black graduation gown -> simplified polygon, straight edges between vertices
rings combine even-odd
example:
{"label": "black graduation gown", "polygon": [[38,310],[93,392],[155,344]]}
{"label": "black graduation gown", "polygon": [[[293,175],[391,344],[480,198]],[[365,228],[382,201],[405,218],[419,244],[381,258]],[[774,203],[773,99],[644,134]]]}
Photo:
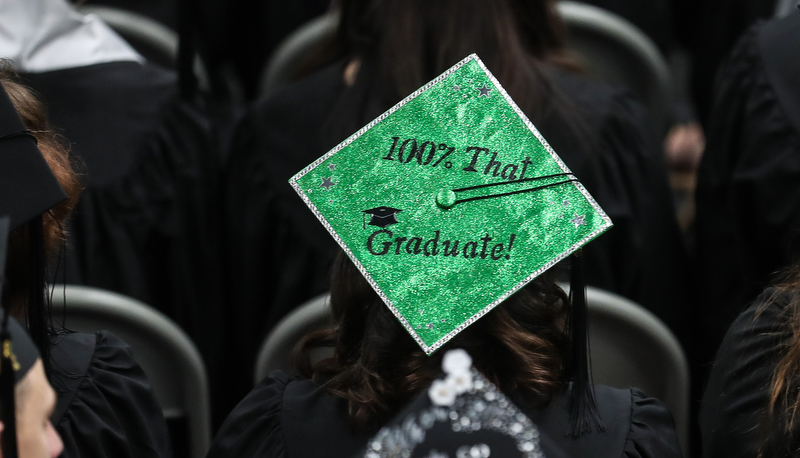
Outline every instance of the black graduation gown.
{"label": "black graduation gown", "polygon": [[[212,445],[208,458],[258,457],[262,458],[321,457],[352,457],[361,450],[380,425],[370,432],[354,433],[349,426],[346,402],[331,396],[311,381],[292,378],[278,371],[266,378],[239,404],[223,425]],[[662,458],[681,457],[671,415],[660,402],[633,388],[622,390],[596,385],[598,407],[606,429],[605,433],[593,433],[573,439],[565,434],[569,429],[569,395],[559,396],[545,409],[521,408],[537,427],[553,441],[553,445],[571,457],[613,458],[656,457]]]}
{"label": "black graduation gown", "polygon": [[731,56],[719,80],[712,121],[709,127],[707,147],[699,169],[696,197],[697,258],[701,284],[702,324],[709,348],[703,349],[709,360],[731,322],[767,285],[774,274],[789,266],[800,253],[800,130],[800,116],[790,116],[789,103],[800,104],[800,92],[786,96],[779,95],[773,82],[779,73],[773,76],[768,73],[763,52],[765,46],[785,51],[786,57],[774,71],[789,70],[800,61],[800,16],[800,12],[768,25],[787,32],[781,40],[773,43],[761,43],[765,27],[755,27],[743,38]]}
{"label": "black graduation gown", "polygon": [[177,77],[175,73],[153,65],[134,62],[111,62],[39,73],[21,73],[22,80],[37,92],[47,108],[50,124],[71,144],[71,151],[79,160],[85,174],[83,183],[90,187],[114,182],[124,176],[130,169],[136,158],[136,154],[149,135],[160,126],[164,109],[177,92]]}
{"label": "black graduation gown", "polygon": [[65,445],[61,458],[98,457],[140,458],[147,457],[171,457],[172,453],[166,424],[162,412],[155,399],[149,380],[135,360],[130,348],[122,340],[107,332],[92,334],[69,333],[51,337],[52,384],[58,395],[57,405],[51,420]]}
{"label": "black graduation gown", "polygon": [[[777,292],[773,287],[764,291],[757,301],[743,312],[732,325],[720,346],[701,405],[700,422],[704,458],[756,458],[758,454],[758,423],[762,417],[768,404],[770,386],[774,369],[781,355],[781,351],[793,336],[784,315],[784,308],[793,297],[791,293]],[[769,300],[771,304],[762,310],[762,305]]]}
{"label": "black graduation gown", "polygon": [[[231,299],[240,307],[230,313],[236,314],[238,347],[255,359],[256,349],[268,331],[282,316],[302,302],[328,290],[328,269],[337,244],[287,183],[290,178],[371,119],[335,119],[338,105],[348,103],[348,93],[342,81],[340,65],[333,65],[256,104],[240,126],[227,170],[226,218],[229,239]],[[612,219],[614,227],[584,248],[588,283],[621,294],[648,307],[680,335],[685,322],[682,317],[687,306],[685,256],[670,197],[662,155],[647,127],[647,113],[626,93],[564,73],[553,73],[552,79],[578,121],[581,135],[576,135],[572,121],[554,113],[535,124]],[[344,121],[352,130],[338,137],[328,133]],[[379,114],[388,107],[370,107],[365,112]]]}
{"label": "black graduation gown", "polygon": [[[75,159],[84,163],[86,186],[70,222],[66,266],[68,282],[103,288],[136,298],[156,308],[177,322],[197,344],[208,368],[212,391],[214,402],[220,402],[229,393],[223,371],[219,370],[222,355],[235,353],[236,346],[226,347],[225,332],[236,333],[225,325],[223,238],[221,234],[221,177],[223,160],[214,109],[200,97],[189,100],[177,96],[176,74],[156,67],[130,62],[116,62],[24,76],[42,95],[50,111],[52,124],[70,141]],[[226,404],[213,406],[220,420],[247,391],[243,390]],[[252,361],[226,359],[224,363],[250,367]]]}
{"label": "black graduation gown", "polygon": [[[162,124],[164,111],[177,92],[177,79],[175,73],[152,65],[133,62],[111,62],[38,73],[25,73],[21,75],[23,81],[36,91],[47,108],[49,121],[55,130],[69,145],[74,165],[80,173],[87,194],[96,189],[115,184],[131,171],[147,141]],[[68,224],[69,231],[72,235],[64,265],[60,266],[58,281],[104,287],[127,294],[132,291],[108,283],[101,278],[105,273],[94,268],[91,254],[84,249],[82,241],[98,216],[98,211],[89,198],[83,197]]]}
{"label": "black graduation gown", "polygon": [[691,79],[692,96],[698,112],[699,120],[707,126],[716,98],[713,94],[716,78],[727,57],[745,31],[760,19],[767,19],[773,16],[777,0],[672,0],[680,16],[677,21],[680,28],[677,32],[686,38],[685,42],[693,58],[692,62],[693,66]]}

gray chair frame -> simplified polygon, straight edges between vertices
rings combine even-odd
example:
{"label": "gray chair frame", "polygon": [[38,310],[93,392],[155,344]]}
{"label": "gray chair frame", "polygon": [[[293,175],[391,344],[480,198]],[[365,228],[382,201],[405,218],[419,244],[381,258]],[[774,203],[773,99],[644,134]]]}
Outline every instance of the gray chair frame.
{"label": "gray chair frame", "polygon": [[611,12],[595,6],[574,1],[559,1],[557,5],[558,11],[567,28],[567,48],[576,54],[584,65],[589,76],[626,87],[632,92],[648,107],[652,123],[659,134],[665,134],[672,116],[672,98],[673,94],[672,79],[669,67],[663,55],[649,37],[631,22]]}
{"label": "gray chair frame", "polygon": [[276,370],[281,370],[291,374],[292,368],[291,353],[298,341],[309,332],[332,324],[332,320],[328,294],[323,294],[302,304],[287,315],[273,328],[260,347],[257,357],[254,374],[256,384],[272,372]]}
{"label": "gray chair frame", "polygon": [[[572,1],[559,1],[556,7],[567,28],[567,47],[583,62],[589,76],[605,81],[625,86],[638,96],[649,109],[654,127],[659,134],[665,133],[671,114],[672,84],[669,68],[663,56],[649,37],[634,25],[620,16],[595,6]],[[315,50],[334,37],[339,21],[339,13],[331,12],[314,19],[301,26],[280,43],[266,65],[261,77],[259,93],[262,97],[274,93],[290,83],[297,70]]]}
{"label": "gray chair frame", "polygon": [[[592,375],[594,383],[620,388],[635,387],[642,389],[645,393],[662,401],[671,410],[684,457],[688,457],[688,442],[690,419],[690,376],[688,360],[676,336],[658,317],[640,305],[620,295],[590,286],[587,290],[587,298]],[[565,292],[569,290],[568,285],[561,285]]]}
{"label": "gray chair frame", "polygon": [[262,71],[259,86],[259,96],[263,97],[271,94],[288,85],[292,80],[299,67],[304,64],[310,55],[334,37],[341,16],[336,12],[331,12],[320,16],[304,24],[290,34],[278,45]]}
{"label": "gray chair frame", "polygon": [[[614,293],[590,286],[587,290],[587,304],[589,312],[589,328],[593,379],[595,383],[621,388],[636,387],[663,402],[672,412],[684,456],[688,456],[689,410],[689,368],[687,359],[678,340],[662,321],[638,304]],[[325,294],[304,303],[281,320],[270,333],[261,346],[255,365],[255,383],[277,369],[291,374],[292,368],[290,354],[297,342],[307,333],[331,323],[329,295]],[[568,285],[560,285],[567,291]]]}
{"label": "gray chair frame", "polygon": [[97,288],[73,285],[55,285],[53,297],[54,316],[58,317],[62,306],[65,312],[65,326],[72,330],[91,333],[101,330],[110,331],[125,341],[131,347],[136,359],[151,381],[155,396],[167,419],[187,417],[191,456],[197,458],[205,457],[209,447],[211,436],[211,413],[207,373],[201,355],[186,333],[165,315],[144,303],[126,296]]}

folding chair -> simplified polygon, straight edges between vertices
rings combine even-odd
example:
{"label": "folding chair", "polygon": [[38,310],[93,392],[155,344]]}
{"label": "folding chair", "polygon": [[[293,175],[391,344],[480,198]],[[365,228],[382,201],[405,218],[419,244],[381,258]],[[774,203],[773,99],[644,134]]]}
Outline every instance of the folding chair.
{"label": "folding chair", "polygon": [[593,382],[618,388],[635,387],[642,389],[645,393],[662,401],[672,412],[684,456],[688,456],[689,413],[690,395],[689,389],[690,381],[688,361],[678,340],[665,324],[653,314],[640,305],[621,296],[598,288],[587,287],[587,298]]}
{"label": "folding chair", "polygon": [[[101,330],[108,330],[124,340],[132,349],[137,361],[146,373],[152,384],[155,396],[169,424],[174,426],[184,419],[188,424],[188,440],[192,458],[205,457],[210,444],[211,432],[211,419],[209,393],[206,370],[198,350],[183,330],[162,313],[139,301],[113,292],[90,287],[71,285],[55,285],[53,299],[53,308],[65,307],[66,320],[65,325],[68,329],[91,333]],[[172,444],[176,450],[181,444]]]}
{"label": "folding chair", "polygon": [[557,7],[560,15],[567,27],[567,48],[575,54],[584,63],[588,76],[627,87],[648,107],[656,133],[666,134],[671,111],[672,85],[670,72],[664,57],[649,37],[629,21],[615,14],[595,6],[573,1],[559,1]]}
{"label": "folding chair", "polygon": [[[636,387],[663,402],[673,414],[679,439],[686,457],[688,448],[689,414],[689,372],[687,359],[677,339],[662,321],[641,306],[619,295],[591,286],[587,288],[587,303],[589,311],[590,346],[593,378],[595,383],[621,388]],[[292,373],[290,354],[296,343],[307,333],[331,323],[329,296],[326,294],[304,303],[279,322],[263,342],[257,358],[255,368],[256,384],[274,370]],[[567,285],[560,285],[567,291]]]}

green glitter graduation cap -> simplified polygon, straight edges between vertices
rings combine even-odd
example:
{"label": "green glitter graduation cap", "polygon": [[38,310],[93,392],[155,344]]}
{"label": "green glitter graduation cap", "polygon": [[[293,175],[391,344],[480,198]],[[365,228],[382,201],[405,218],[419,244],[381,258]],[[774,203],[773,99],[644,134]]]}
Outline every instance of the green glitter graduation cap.
{"label": "green glitter graduation cap", "polygon": [[290,183],[425,352],[431,353],[523,286],[611,226],[610,220],[475,54],[471,55],[393,107],[293,177]]}

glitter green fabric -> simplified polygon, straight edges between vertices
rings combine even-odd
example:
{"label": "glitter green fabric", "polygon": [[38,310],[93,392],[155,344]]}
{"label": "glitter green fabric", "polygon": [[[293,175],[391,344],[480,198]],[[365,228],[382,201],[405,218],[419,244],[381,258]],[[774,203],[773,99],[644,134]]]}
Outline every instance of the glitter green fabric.
{"label": "glitter green fabric", "polygon": [[342,247],[420,346],[429,354],[537,276],[611,226],[611,221],[532,125],[476,55],[471,55],[399,103],[292,178],[290,183]]}

